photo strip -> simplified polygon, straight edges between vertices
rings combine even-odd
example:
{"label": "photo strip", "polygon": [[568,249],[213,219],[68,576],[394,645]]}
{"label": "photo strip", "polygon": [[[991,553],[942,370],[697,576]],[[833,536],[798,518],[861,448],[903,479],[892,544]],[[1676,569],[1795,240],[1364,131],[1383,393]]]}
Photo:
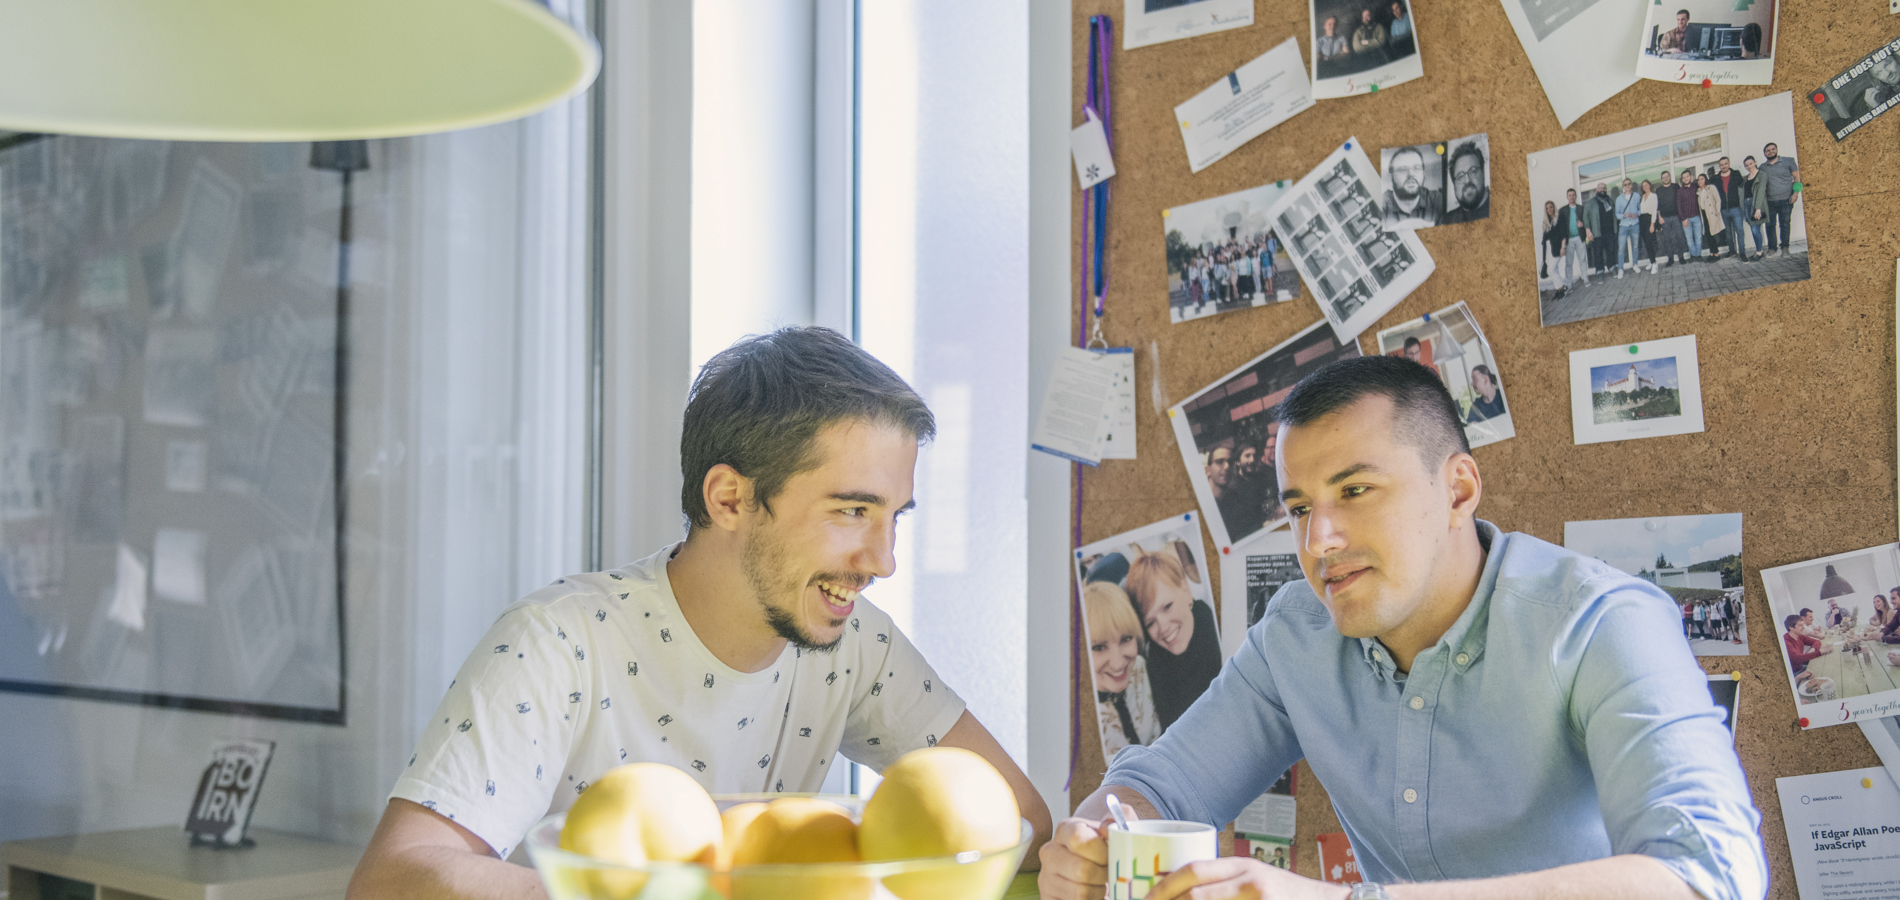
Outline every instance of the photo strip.
{"label": "photo strip", "polygon": [[1168,414],[1201,510],[1218,548],[1230,548],[1254,534],[1279,527],[1287,521],[1272,460],[1277,437],[1270,420],[1278,404],[1299,380],[1328,362],[1362,355],[1356,340],[1337,341],[1323,321],[1314,324],[1170,408]]}
{"label": "photo strip", "polygon": [[1313,30],[1313,96],[1317,99],[1337,98],[1383,90],[1423,76],[1423,69],[1409,0],[1310,0],[1309,8]]}
{"label": "photo strip", "polygon": [[1473,449],[1515,437],[1514,425],[1497,365],[1487,340],[1465,303],[1461,302],[1378,333],[1379,352],[1383,355],[1405,357],[1433,369],[1457,403],[1468,442]]}
{"label": "photo strip", "polygon": [[1651,583],[1670,596],[1680,612],[1684,636],[1697,656],[1745,656],[1749,654],[1742,570],[1742,514],[1734,513],[1566,522],[1563,546]]}
{"label": "photo strip", "polygon": [[1269,212],[1278,233],[1286,242],[1294,264],[1311,289],[1340,343],[1349,343],[1432,274],[1435,264],[1414,233],[1384,231],[1379,207],[1371,190],[1379,179],[1356,137],[1339,147],[1277,202]]}
{"label": "photo strip", "polygon": [[1704,424],[1695,335],[1571,352],[1570,369],[1574,443],[1578,445],[1703,432]]}
{"label": "photo strip", "polygon": [[1489,217],[1489,165],[1488,134],[1477,134],[1445,142],[1382,149],[1381,181],[1383,189],[1381,207],[1383,227],[1390,232],[1481,220]]}
{"label": "photo strip", "polygon": [[1124,0],[1123,33],[1123,49],[1131,49],[1208,34],[1253,24],[1254,18],[1253,0]]}
{"label": "photo strip", "polygon": [[1790,94],[1780,93],[1528,155],[1531,216],[1541,322],[1546,327],[1809,279],[1809,260]]}
{"label": "photo strip", "polygon": [[1297,299],[1300,279],[1284,246],[1272,229],[1266,211],[1289,188],[1290,182],[1282,181],[1163,210],[1170,323],[1177,323],[1230,311]]}
{"label": "photo strip", "polygon": [[1671,2],[1649,4],[1637,58],[1637,73],[1644,78],[1702,86],[1705,80],[1713,85],[1724,84],[1766,85],[1771,83],[1779,0],[1755,0],[1751,3],[1739,3],[1734,0],[1675,0]]}
{"label": "photo strip", "polygon": [[1900,546],[1888,544],[1760,571],[1802,728],[1813,728],[1900,714],[1900,616],[1894,611],[1900,603]]}
{"label": "photo strip", "polygon": [[1828,83],[1810,92],[1809,99],[1814,109],[1822,118],[1829,132],[1838,143],[1893,107],[1900,94],[1900,39],[1895,39],[1870,53],[1831,78]]}
{"label": "photo strip", "polygon": [[1103,760],[1110,760],[1123,746],[1151,744],[1205,691],[1224,661],[1196,513],[1190,512],[1077,548],[1074,555],[1102,741]]}

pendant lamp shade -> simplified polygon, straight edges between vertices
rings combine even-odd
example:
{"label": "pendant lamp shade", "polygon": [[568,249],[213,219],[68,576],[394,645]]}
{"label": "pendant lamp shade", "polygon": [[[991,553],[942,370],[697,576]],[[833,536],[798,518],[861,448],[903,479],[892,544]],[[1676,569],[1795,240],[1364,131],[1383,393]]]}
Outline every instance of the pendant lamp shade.
{"label": "pendant lamp shade", "polygon": [[324,141],[397,137],[481,126],[527,116],[586,88],[601,66],[596,44],[532,0],[0,0],[0,130],[143,139],[210,141]]}

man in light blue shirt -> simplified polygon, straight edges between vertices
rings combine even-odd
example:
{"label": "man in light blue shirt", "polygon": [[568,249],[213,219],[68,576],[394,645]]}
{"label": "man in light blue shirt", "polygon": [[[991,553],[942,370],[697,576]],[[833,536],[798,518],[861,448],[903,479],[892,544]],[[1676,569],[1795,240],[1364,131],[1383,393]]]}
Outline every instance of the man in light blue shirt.
{"label": "man in light blue shirt", "polygon": [[1621,278],[1639,258],[1639,230],[1641,210],[1641,198],[1631,179],[1625,178],[1622,183],[1622,191],[1615,201],[1618,231],[1617,258],[1619,269],[1617,277]]}
{"label": "man in light blue shirt", "polygon": [[[1306,759],[1331,796],[1365,879],[1351,898],[1529,898],[1588,897],[1760,900],[1767,878],[1757,813],[1723,721],[1679,628],[1677,608],[1657,588],[1592,559],[1476,519],[1483,484],[1457,421],[1456,405],[1430,370],[1402,358],[1379,356],[1334,362],[1307,377],[1278,406],[1278,475],[1306,578],[1284,586],[1203,696],[1155,744],[1118,753],[1103,783],[1041,850],[1044,898],[1101,898],[1106,877],[1105,795],[1112,793],[1143,816],[1224,824],[1300,758]],[[1348,891],[1240,857],[1191,864],[1154,885],[1150,900],[1199,896],[1346,899]]]}

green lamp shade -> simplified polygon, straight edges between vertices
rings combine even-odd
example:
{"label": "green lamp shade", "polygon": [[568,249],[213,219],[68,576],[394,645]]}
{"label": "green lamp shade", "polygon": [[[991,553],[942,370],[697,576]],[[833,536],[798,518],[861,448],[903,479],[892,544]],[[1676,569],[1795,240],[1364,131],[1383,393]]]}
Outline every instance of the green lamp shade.
{"label": "green lamp shade", "polygon": [[211,141],[312,141],[384,138],[438,132],[501,122],[529,115],[586,88],[600,67],[596,44],[531,0],[0,0],[0,130],[144,139]]}

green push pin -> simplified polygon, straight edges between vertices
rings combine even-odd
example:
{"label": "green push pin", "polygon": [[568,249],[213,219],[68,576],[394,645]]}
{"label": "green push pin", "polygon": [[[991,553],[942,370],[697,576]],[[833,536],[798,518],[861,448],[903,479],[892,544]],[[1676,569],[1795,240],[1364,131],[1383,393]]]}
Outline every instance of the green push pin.
{"label": "green push pin", "polygon": [[1792,190],[1797,193],[1803,190],[1803,184],[1800,182],[1793,182],[1791,186]]}
{"label": "green push pin", "polygon": [[1637,345],[1630,345],[1629,350],[1630,354],[1636,354],[1640,351]]}
{"label": "green push pin", "polygon": [[1379,86],[1376,82],[1370,86],[1370,92],[1375,93],[1379,91]]}

